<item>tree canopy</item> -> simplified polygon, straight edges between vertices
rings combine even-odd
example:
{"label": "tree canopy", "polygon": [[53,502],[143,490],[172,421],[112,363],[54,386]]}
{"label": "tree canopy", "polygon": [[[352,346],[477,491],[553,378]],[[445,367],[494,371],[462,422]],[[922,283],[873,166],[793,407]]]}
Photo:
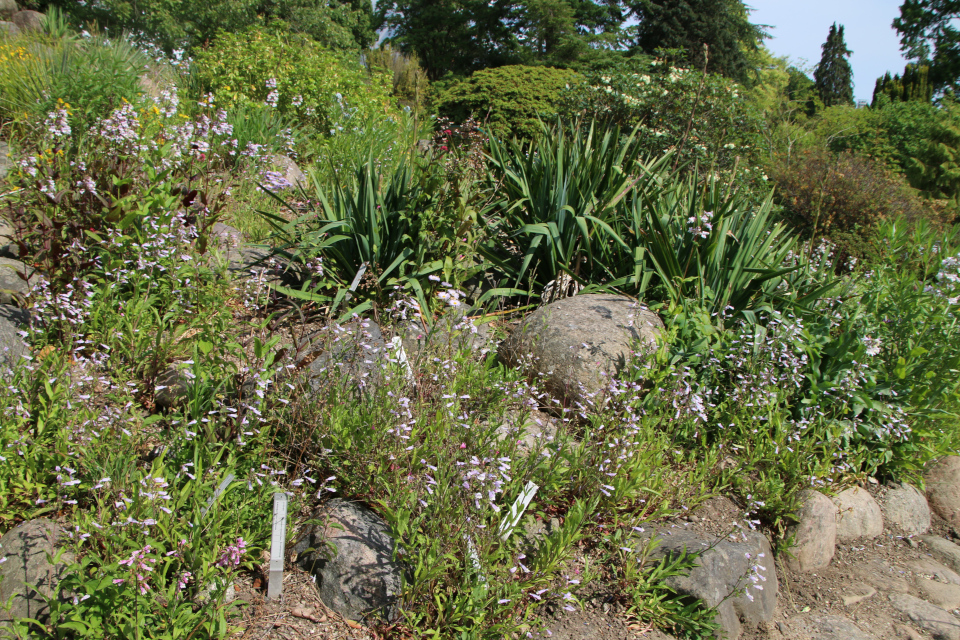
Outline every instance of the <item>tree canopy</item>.
{"label": "tree canopy", "polygon": [[624,14],[619,0],[600,1],[584,0],[384,0],[377,5],[383,24],[389,28],[388,42],[403,52],[416,53],[431,79],[437,79],[449,73],[462,77],[480,69],[511,64],[530,64],[572,66],[583,56],[591,53],[595,44],[610,41],[620,28]]}
{"label": "tree canopy", "polygon": [[893,26],[901,36],[901,50],[911,59],[930,67],[930,80],[935,90],[940,90],[949,87],[957,90],[960,77],[960,32],[957,22],[960,17],[960,0],[906,0],[900,8],[900,16],[893,21]]}
{"label": "tree canopy", "polygon": [[709,46],[708,72],[717,73],[739,81],[748,81],[750,72],[749,55],[755,53],[767,34],[762,27],[749,22],[749,11],[741,0],[628,0],[626,3],[639,22],[633,29],[633,44],[635,49],[651,55],[659,49],[685,49],[688,63],[702,69],[704,61],[704,44]]}

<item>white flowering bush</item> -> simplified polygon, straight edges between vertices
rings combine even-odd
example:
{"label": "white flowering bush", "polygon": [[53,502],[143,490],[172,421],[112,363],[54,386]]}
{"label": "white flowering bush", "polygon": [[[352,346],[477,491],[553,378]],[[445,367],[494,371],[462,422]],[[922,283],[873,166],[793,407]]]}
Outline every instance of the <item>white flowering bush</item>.
{"label": "white flowering bush", "polygon": [[656,156],[673,150],[675,166],[695,167],[725,174],[737,168],[740,176],[750,183],[762,184],[762,171],[754,168],[762,142],[763,121],[747,98],[746,90],[729,79],[695,70],[671,67],[660,59],[641,66],[625,63],[620,66],[596,72],[582,84],[570,86],[562,97],[561,113],[570,116],[577,114],[602,121],[613,122],[628,132],[637,126],[637,139],[645,153]]}

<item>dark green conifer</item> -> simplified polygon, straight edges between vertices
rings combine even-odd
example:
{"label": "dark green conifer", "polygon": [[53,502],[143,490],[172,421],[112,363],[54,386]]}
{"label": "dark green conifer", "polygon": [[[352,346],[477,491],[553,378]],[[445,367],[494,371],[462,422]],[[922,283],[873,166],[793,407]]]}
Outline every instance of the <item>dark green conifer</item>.
{"label": "dark green conifer", "polygon": [[831,27],[826,41],[822,46],[822,57],[814,72],[814,80],[817,91],[824,105],[828,107],[841,104],[853,104],[853,95],[852,68],[847,58],[853,53],[847,48],[844,38],[844,26],[834,23]]}
{"label": "dark green conifer", "polygon": [[930,69],[929,65],[909,63],[906,67],[902,78],[898,75],[891,76],[888,71],[882,78],[877,78],[873,96],[872,106],[876,106],[880,95],[886,95],[891,102],[899,102],[916,101],[930,103],[933,95],[933,88],[930,78]]}

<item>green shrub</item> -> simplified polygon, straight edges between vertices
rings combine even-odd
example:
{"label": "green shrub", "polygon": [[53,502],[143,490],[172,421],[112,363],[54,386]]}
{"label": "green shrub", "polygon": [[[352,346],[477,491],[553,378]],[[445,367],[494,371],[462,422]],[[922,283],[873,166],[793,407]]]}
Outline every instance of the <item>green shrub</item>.
{"label": "green shrub", "polygon": [[561,93],[566,87],[577,85],[581,77],[573,71],[548,67],[537,67],[514,65],[477,71],[468,78],[454,83],[439,92],[435,99],[435,106],[438,112],[456,122],[462,122],[472,116],[485,123],[491,134],[503,137],[516,136],[529,139],[539,131],[538,119],[551,120],[556,116],[558,103]]}
{"label": "green shrub", "polygon": [[884,221],[901,215],[910,221],[925,219],[936,220],[938,215],[928,202],[923,200],[904,180],[881,163],[850,152],[834,154],[825,149],[815,147],[790,157],[781,155],[774,160],[769,170],[775,184],[778,200],[784,207],[788,218],[797,226],[814,235],[834,236],[838,233],[850,233],[856,231],[867,234]]}
{"label": "green shrub", "polygon": [[252,103],[274,105],[280,113],[310,123],[326,133],[342,117],[368,117],[375,113],[386,114],[391,112],[391,75],[379,71],[368,73],[355,54],[335,53],[306,38],[290,35],[286,36],[255,28],[241,33],[221,32],[213,46],[196,54],[194,71],[198,91],[215,93],[217,102],[224,106],[243,106]]}
{"label": "green shrub", "polygon": [[99,0],[95,2],[78,2],[74,0],[26,0],[27,4],[60,6],[76,24],[97,24],[115,37],[127,32],[159,45],[168,53],[176,49],[195,49],[207,44],[216,37],[219,31],[236,32],[258,25],[273,24],[307,35],[326,46],[355,50],[367,46],[376,39],[371,25],[372,5],[353,2],[329,2],[317,0],[278,0],[271,2],[256,0],[210,0],[199,3],[186,0]]}

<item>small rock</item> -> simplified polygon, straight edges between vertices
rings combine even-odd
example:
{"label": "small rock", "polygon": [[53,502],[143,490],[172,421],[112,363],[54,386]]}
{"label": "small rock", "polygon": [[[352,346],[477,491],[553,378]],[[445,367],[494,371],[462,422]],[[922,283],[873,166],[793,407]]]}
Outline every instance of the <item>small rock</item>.
{"label": "small rock", "polygon": [[838,510],[837,523],[837,540],[842,542],[857,540],[863,538],[873,539],[881,535],[883,531],[883,516],[879,506],[870,493],[860,487],[854,487],[843,491],[834,497],[833,501]]}
{"label": "small rock", "polygon": [[494,336],[489,324],[478,320],[465,317],[465,310],[462,306],[451,310],[440,318],[428,330],[419,319],[407,325],[402,336],[403,345],[409,361],[414,364],[422,355],[432,356],[437,350],[456,353],[464,349],[484,353],[492,348]]}
{"label": "small rock", "polygon": [[19,10],[19,9],[15,0],[0,0],[0,20],[10,20]]}
{"label": "small rock", "polygon": [[930,508],[923,493],[908,483],[902,483],[889,489],[884,497],[882,508],[884,517],[887,522],[895,525],[908,534],[923,534],[929,530],[931,522]]}
{"label": "small rock", "polygon": [[805,490],[800,494],[801,506],[797,513],[798,523],[788,529],[787,535],[793,537],[794,545],[790,550],[791,557],[787,558],[787,565],[794,571],[807,572],[828,566],[834,555],[837,535],[837,509],[831,500],[819,492],[812,490]]}
{"label": "small rock", "polygon": [[742,512],[735,503],[725,496],[714,496],[706,500],[697,506],[692,513],[695,516],[700,520],[720,524],[727,526],[738,520],[742,516]]}
{"label": "small rock", "polygon": [[935,579],[941,582],[956,585],[960,585],[960,574],[929,558],[923,558],[911,562],[906,565],[916,574],[927,579]]}
{"label": "small rock", "polygon": [[516,441],[521,452],[528,452],[533,450],[545,443],[553,440],[557,432],[557,426],[553,419],[539,411],[533,410],[520,415],[514,414],[505,416],[504,422],[497,430],[498,440],[512,439]]}
{"label": "small rock", "polygon": [[[363,505],[336,499],[326,505],[319,516],[321,523],[310,528],[294,546],[298,564],[305,570],[315,574],[321,598],[326,605],[348,619],[360,620],[366,617],[381,617],[391,623],[398,616],[397,597],[402,586],[402,566],[393,560],[395,543],[385,522],[375,513]],[[327,544],[332,544],[336,550],[333,554]]]}
{"label": "small rock", "polygon": [[306,188],[308,184],[308,178],[296,162],[287,156],[279,154],[274,154],[267,157],[267,161],[275,167],[275,168],[288,183],[296,188]]}
{"label": "small rock", "polygon": [[946,456],[933,463],[924,476],[927,498],[931,509],[952,526],[956,528],[960,527],[960,456]]}
{"label": "small rock", "polygon": [[906,593],[911,591],[911,585],[904,579],[902,571],[879,558],[875,558],[867,561],[858,563],[851,568],[850,574],[864,583],[872,586],[880,591]]}
{"label": "small rock", "polygon": [[893,606],[904,614],[915,624],[932,635],[937,640],[960,640],[960,621],[946,611],[928,602],[907,594],[890,594],[889,599]]}
{"label": "small rock", "polygon": [[[686,550],[690,553],[699,553],[698,564],[688,575],[671,577],[666,580],[667,586],[676,591],[703,600],[708,607],[717,607],[717,619],[728,638],[738,638],[742,623],[754,628],[764,622],[772,621],[775,612],[778,589],[778,582],[770,545],[764,536],[755,532],[748,532],[746,541],[732,541],[728,536],[718,538],[687,529],[662,531],[657,534],[660,543],[651,554],[651,559],[657,559]],[[750,576],[762,576],[754,583]],[[756,583],[763,589],[754,588]]]}
{"label": "small rock", "polygon": [[[46,555],[55,556],[59,547],[58,541],[63,532],[58,524],[46,519],[36,519],[25,522],[10,530],[0,538],[0,555],[8,558],[0,566],[0,602],[5,603],[12,597],[12,606],[8,612],[0,606],[0,629],[12,619],[28,617],[44,623],[49,622],[49,607],[42,596],[51,597],[55,594],[68,566],[74,562],[73,555],[64,552],[57,564],[50,564]],[[36,586],[39,592],[28,586],[28,584]],[[58,597],[63,597],[62,591]]]}
{"label": "small rock", "polygon": [[960,586],[941,582],[933,580],[918,580],[917,585],[921,595],[924,599],[946,610],[952,610],[960,608]]}
{"label": "small rock", "polygon": [[[19,256],[19,248],[15,241],[14,236],[15,232],[12,226],[4,219],[0,217],[0,257],[4,258],[17,259]],[[2,179],[5,170],[3,166],[4,159],[2,153],[2,149],[3,143],[0,143],[0,179]]]}
{"label": "small rock", "polygon": [[664,328],[658,316],[628,297],[608,294],[586,294],[563,299],[544,306],[529,315],[499,347],[500,359],[513,366],[521,366],[528,372],[543,378],[545,386],[557,399],[586,400],[602,388],[633,360],[638,351],[648,353],[656,349],[657,340]]}
{"label": "small rock", "polygon": [[933,558],[942,563],[954,571],[960,573],[960,546],[937,536],[931,535],[921,536],[921,540],[926,544]]}
{"label": "small rock", "polygon": [[[10,169],[14,166],[12,158],[10,156],[10,148],[8,142],[0,141],[0,180],[5,178]],[[12,35],[10,30],[17,30],[16,26],[9,22],[0,22],[0,37],[7,35]],[[3,221],[4,229],[4,234],[8,234],[9,224],[7,221]]]}
{"label": "small rock", "polygon": [[868,585],[860,583],[860,584],[851,585],[851,592],[842,596],[842,600],[845,606],[853,606],[871,597],[877,593],[876,589]]}
{"label": "small rock", "polygon": [[157,407],[166,410],[170,410],[176,407],[186,400],[191,380],[183,371],[180,366],[173,364],[166,369],[156,378],[154,401]]}
{"label": "small rock", "polygon": [[899,640],[923,640],[923,636],[913,628],[906,625],[895,625],[895,631]]}
{"label": "small rock", "polygon": [[28,10],[21,10],[12,16],[11,20],[22,32],[31,31],[39,32],[43,30],[44,14],[36,11]]}
{"label": "small rock", "polygon": [[29,349],[20,332],[28,328],[31,322],[31,317],[28,311],[8,305],[0,305],[0,369],[11,368],[20,361],[21,357],[29,354]]}
{"label": "small rock", "polygon": [[[0,39],[16,37],[20,33],[20,29],[12,22],[4,21],[0,21]],[[4,178],[9,168],[9,165],[5,164],[2,158],[0,161],[0,181]]]}
{"label": "small rock", "polygon": [[781,626],[781,631],[787,640],[876,640],[874,636],[862,630],[849,620],[841,616],[831,615],[820,615],[811,613],[803,614],[790,618],[785,625]]}
{"label": "small rock", "polygon": [[28,275],[32,272],[21,261],[0,257],[0,304],[7,305],[21,306],[21,299],[29,293],[28,283],[18,274],[23,273]]}
{"label": "small rock", "polygon": [[394,351],[385,341],[379,325],[371,320],[363,320],[342,325],[334,324],[323,328],[320,333],[300,342],[297,358],[302,366],[306,361],[306,375],[311,388],[315,393],[326,383],[332,381],[348,381],[361,389],[374,387],[383,381],[388,369],[384,367],[387,358],[393,357]]}

